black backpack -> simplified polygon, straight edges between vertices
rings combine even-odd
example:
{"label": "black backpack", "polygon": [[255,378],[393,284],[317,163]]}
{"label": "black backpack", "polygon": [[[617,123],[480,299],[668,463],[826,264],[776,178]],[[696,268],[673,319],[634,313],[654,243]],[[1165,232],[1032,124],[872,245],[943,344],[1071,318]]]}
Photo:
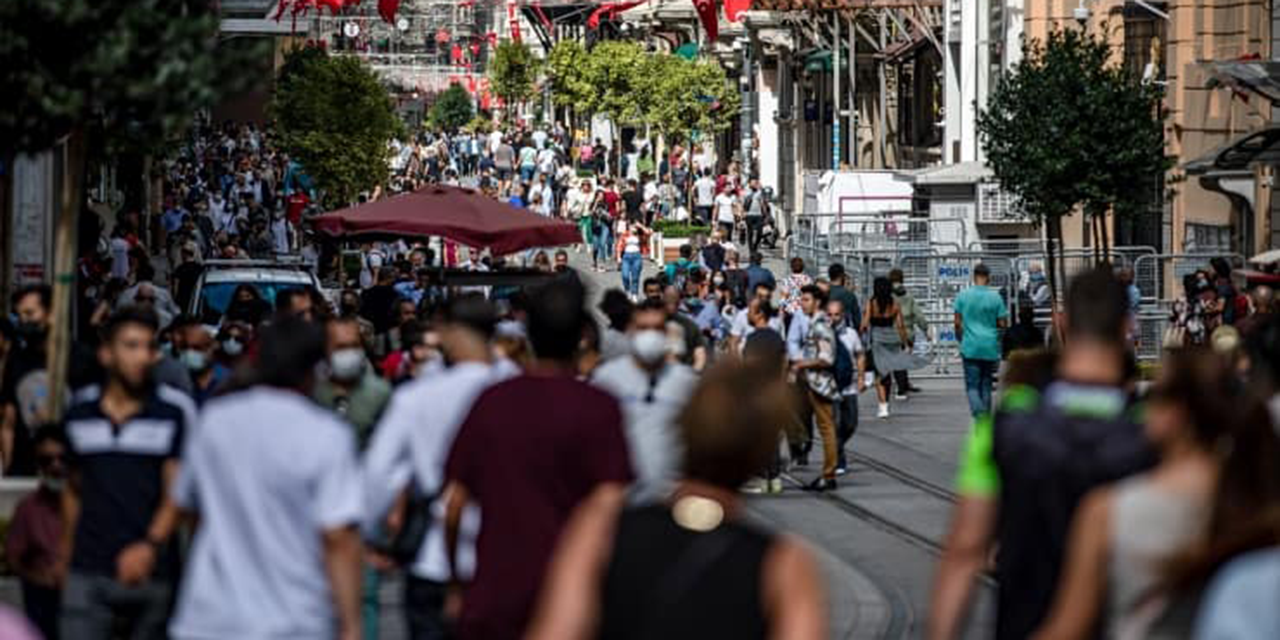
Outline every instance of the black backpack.
{"label": "black backpack", "polygon": [[856,367],[851,353],[837,335],[835,341],[835,357],[833,369],[833,374],[838,387],[842,391],[854,383],[856,374]]}

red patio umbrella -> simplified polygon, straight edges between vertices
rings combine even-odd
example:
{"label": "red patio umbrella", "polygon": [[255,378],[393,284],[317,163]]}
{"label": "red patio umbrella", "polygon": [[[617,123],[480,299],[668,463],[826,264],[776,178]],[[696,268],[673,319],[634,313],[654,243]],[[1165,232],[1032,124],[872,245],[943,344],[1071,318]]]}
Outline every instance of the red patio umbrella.
{"label": "red patio umbrella", "polygon": [[441,236],[471,247],[488,249],[496,255],[510,254],[525,248],[558,246],[581,241],[576,225],[540,215],[491,198],[473,189],[434,185],[411,192],[322,214],[314,219],[316,228],[331,236],[345,238],[364,238],[402,236]]}

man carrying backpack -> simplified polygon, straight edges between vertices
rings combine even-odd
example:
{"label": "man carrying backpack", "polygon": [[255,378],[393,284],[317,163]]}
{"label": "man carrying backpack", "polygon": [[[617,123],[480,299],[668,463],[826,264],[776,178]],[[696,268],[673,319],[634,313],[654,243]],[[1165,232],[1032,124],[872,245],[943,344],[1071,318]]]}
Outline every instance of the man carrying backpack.
{"label": "man carrying backpack", "polygon": [[840,392],[835,408],[837,451],[836,476],[847,473],[845,446],[854,434],[858,424],[858,393],[865,388],[865,365],[864,348],[857,331],[848,321],[843,302],[832,297],[827,304],[825,310],[834,332],[836,352],[833,375]]}
{"label": "man carrying backpack", "polygon": [[842,391],[835,378],[834,371],[837,359],[838,341],[825,311],[828,300],[825,292],[815,285],[807,285],[801,289],[801,310],[809,319],[809,326],[803,344],[801,358],[793,362],[792,369],[800,376],[804,377],[807,399],[822,439],[824,451],[822,474],[805,488],[814,491],[830,491],[836,488],[836,475],[838,448],[835,430],[834,413],[835,404],[842,398]]}

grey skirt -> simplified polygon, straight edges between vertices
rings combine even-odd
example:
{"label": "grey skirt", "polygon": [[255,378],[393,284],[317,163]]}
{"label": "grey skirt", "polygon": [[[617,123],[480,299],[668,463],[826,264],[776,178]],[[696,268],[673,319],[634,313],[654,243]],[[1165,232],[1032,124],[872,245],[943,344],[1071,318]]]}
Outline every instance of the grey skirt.
{"label": "grey skirt", "polygon": [[923,367],[927,362],[906,349],[895,327],[871,327],[869,336],[870,340],[870,350],[872,357],[875,371],[881,375],[887,375],[895,371],[911,370]]}

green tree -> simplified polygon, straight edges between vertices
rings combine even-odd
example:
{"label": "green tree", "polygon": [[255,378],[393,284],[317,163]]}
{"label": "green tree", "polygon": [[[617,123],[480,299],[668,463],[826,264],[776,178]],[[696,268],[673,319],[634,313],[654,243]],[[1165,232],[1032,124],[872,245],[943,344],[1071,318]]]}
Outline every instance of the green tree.
{"label": "green tree", "polygon": [[545,72],[552,87],[552,101],[556,106],[571,108],[575,114],[591,114],[594,110],[593,104],[597,93],[589,79],[587,66],[589,61],[589,55],[585,48],[576,40],[566,39],[556,43],[548,54]]}
{"label": "green tree", "polygon": [[1003,188],[1017,198],[1023,215],[1046,230],[1050,285],[1056,301],[1060,268],[1055,252],[1061,245],[1061,218],[1081,207],[1096,217],[1110,209],[1126,215],[1138,208],[1134,176],[1158,176],[1169,164],[1164,152],[1157,91],[1134,82],[1122,69],[1112,63],[1110,49],[1102,38],[1077,30],[1054,30],[1044,43],[1032,40],[1024,48],[1024,58],[998,82],[977,122],[987,162]]}
{"label": "green tree", "polygon": [[404,131],[394,110],[391,97],[370,68],[356,57],[319,55],[304,49],[290,53],[270,108],[283,148],[302,165],[323,191],[326,204],[336,206],[352,202],[359,192],[385,182],[389,174],[389,142]]}
{"label": "green tree", "polygon": [[597,44],[590,52],[583,69],[585,83],[591,88],[585,103],[593,113],[603,113],[617,124],[638,124],[643,121],[648,101],[652,98],[646,91],[650,85],[646,72],[648,54],[640,44],[630,41],[605,41]]}
{"label": "green tree", "polygon": [[57,147],[61,154],[62,174],[54,248],[52,328],[49,335],[50,415],[58,416],[70,342],[71,292],[74,286],[77,220],[83,201],[83,179],[90,158],[115,150],[150,150],[185,127],[197,109],[212,106],[223,93],[239,84],[235,71],[243,70],[242,58],[216,49],[219,19],[208,0],[131,0],[127,2],[103,2],[99,0],[5,0],[0,6],[0,93],[6,101],[0,112],[0,159],[7,167],[15,154]]}
{"label": "green tree", "polygon": [[430,120],[433,125],[452,131],[460,129],[470,123],[474,115],[473,105],[471,95],[459,84],[453,83],[446,91],[439,95],[430,112]]}
{"label": "green tree", "polygon": [[535,81],[539,72],[540,62],[525,43],[504,40],[498,44],[490,70],[490,81],[494,92],[506,105],[505,115],[509,120],[518,107],[534,96],[535,90]]}
{"label": "green tree", "polygon": [[722,131],[730,127],[740,108],[740,94],[727,78],[724,69],[717,63],[706,60],[687,60],[678,56],[664,54],[650,57],[646,65],[643,95],[649,97],[641,103],[645,108],[644,120],[673,142],[684,139],[694,130],[709,133]]}

